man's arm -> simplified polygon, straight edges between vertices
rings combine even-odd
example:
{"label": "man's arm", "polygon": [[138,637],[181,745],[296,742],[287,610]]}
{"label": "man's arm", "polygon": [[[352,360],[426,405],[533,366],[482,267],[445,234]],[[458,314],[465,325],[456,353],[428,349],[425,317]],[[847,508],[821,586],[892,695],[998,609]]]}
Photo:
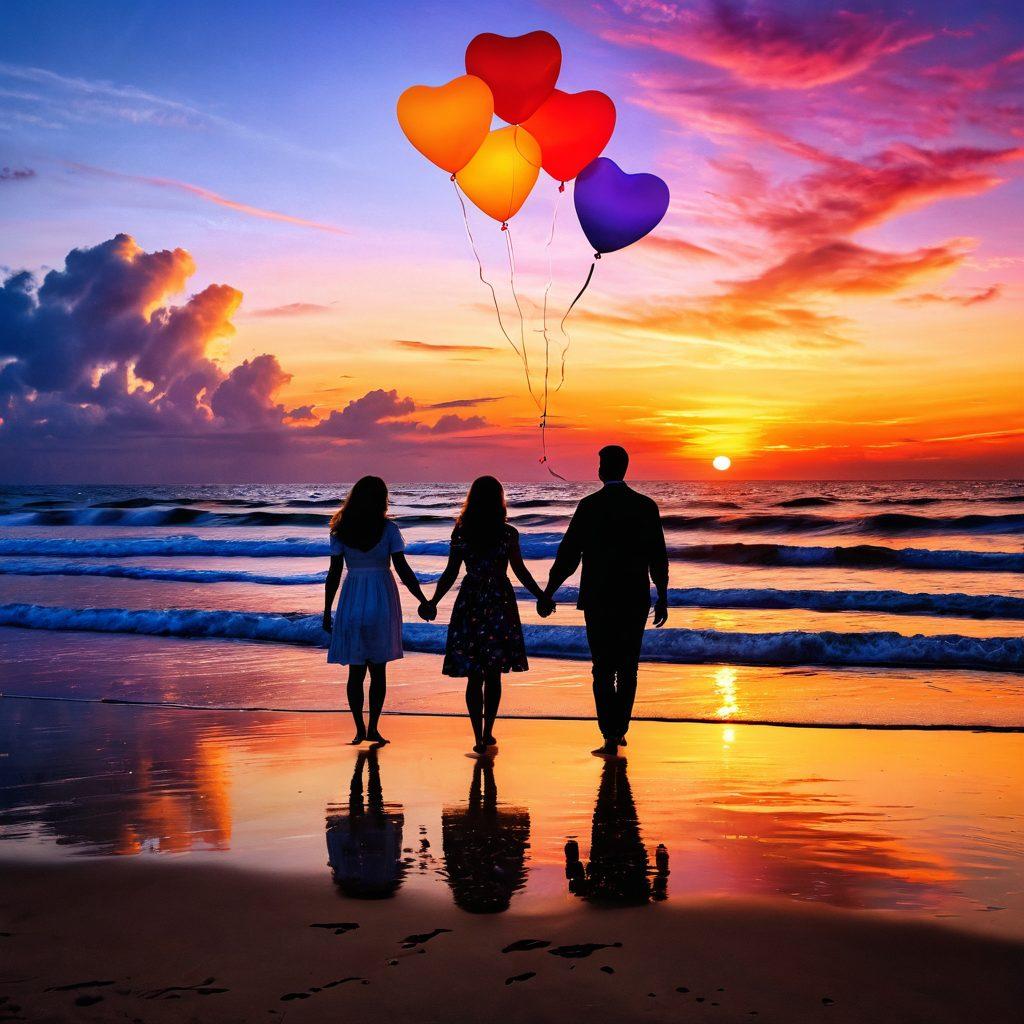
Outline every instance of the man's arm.
{"label": "man's arm", "polygon": [[578,569],[582,556],[583,529],[581,508],[577,508],[561,541],[550,571],[545,593],[549,598],[553,597],[559,587]]}
{"label": "man's arm", "polygon": [[667,595],[669,572],[668,559],[664,532],[658,507],[654,504],[649,551],[649,573],[657,593],[653,622],[656,627],[664,625],[668,617]]}

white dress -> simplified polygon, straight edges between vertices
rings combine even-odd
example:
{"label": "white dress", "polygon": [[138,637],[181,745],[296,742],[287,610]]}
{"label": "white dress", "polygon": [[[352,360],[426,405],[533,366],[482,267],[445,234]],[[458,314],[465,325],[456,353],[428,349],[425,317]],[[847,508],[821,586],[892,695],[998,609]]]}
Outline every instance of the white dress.
{"label": "white dress", "polygon": [[397,587],[391,571],[391,555],[406,549],[398,525],[387,519],[382,536],[375,546],[367,551],[345,545],[337,534],[330,535],[331,556],[344,555],[346,569],[334,620],[327,660],[331,663],[358,665],[369,663],[382,663],[402,658],[402,611]]}

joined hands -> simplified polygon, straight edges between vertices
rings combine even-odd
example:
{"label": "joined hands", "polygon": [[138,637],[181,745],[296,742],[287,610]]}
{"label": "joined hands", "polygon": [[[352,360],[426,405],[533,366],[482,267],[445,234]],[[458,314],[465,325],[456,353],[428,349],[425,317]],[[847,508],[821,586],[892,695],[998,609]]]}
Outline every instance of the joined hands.
{"label": "joined hands", "polygon": [[436,603],[425,599],[420,604],[418,608],[418,613],[421,619],[427,622],[433,621],[437,616],[437,608]]}
{"label": "joined hands", "polygon": [[542,594],[537,600],[536,606],[538,615],[542,618],[548,618],[556,609],[556,605],[553,599],[548,594]]}

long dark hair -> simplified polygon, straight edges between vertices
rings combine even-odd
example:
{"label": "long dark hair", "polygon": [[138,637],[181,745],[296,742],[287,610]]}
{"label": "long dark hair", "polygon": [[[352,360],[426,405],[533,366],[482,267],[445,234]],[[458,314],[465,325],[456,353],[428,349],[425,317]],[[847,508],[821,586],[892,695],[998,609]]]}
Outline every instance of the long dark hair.
{"label": "long dark hair", "polygon": [[355,483],[341,508],[335,513],[330,522],[331,534],[337,534],[345,545],[367,551],[378,543],[385,527],[388,508],[388,491],[385,482],[378,476],[364,476]]}
{"label": "long dark hair", "polygon": [[456,521],[455,530],[463,541],[474,548],[486,548],[497,544],[501,538],[507,519],[507,508],[502,484],[493,476],[480,476],[471,484],[463,507]]}

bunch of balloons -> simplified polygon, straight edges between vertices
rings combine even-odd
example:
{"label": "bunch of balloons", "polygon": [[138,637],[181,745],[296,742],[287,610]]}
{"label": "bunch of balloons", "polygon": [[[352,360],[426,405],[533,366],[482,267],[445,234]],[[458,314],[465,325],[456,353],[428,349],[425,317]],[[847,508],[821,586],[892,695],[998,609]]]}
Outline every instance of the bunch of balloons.
{"label": "bunch of balloons", "polygon": [[[536,184],[541,168],[559,184],[559,193],[575,178],[574,203],[580,226],[594,250],[594,259],[629,246],[651,232],[663,218],[670,202],[667,184],[653,173],[627,174],[612,160],[601,155],[612,136],[616,120],[615,104],[604,93],[592,90],[573,94],[556,89],[563,56],[557,39],[543,30],[513,38],[485,32],[471,40],[465,54],[466,73],[439,87],[416,85],[404,90],[397,103],[398,122],[414,148],[450,175],[461,203],[462,194],[507,231],[509,221],[518,213]],[[545,434],[548,412],[548,367],[547,294],[545,290],[545,366],[543,402],[533,392],[520,310],[522,347],[517,346],[505,329],[493,286],[486,280],[467,219],[466,228],[478,262],[481,280],[491,289],[500,328],[523,362],[528,387],[541,412],[542,462],[547,462]],[[513,294],[515,290],[515,266],[510,234],[506,234]],[[596,262],[562,320],[561,326],[589,284]],[[495,115],[507,126],[491,128]]]}
{"label": "bunch of balloons", "polygon": [[[668,209],[669,191],[664,181],[652,174],[625,174],[612,160],[600,156],[611,138],[617,116],[612,100],[600,91],[568,93],[555,88],[563,60],[559,42],[546,31],[536,31],[513,38],[485,32],[472,39],[465,53],[466,74],[438,87],[419,85],[406,89],[397,102],[398,121],[412,145],[429,160],[449,173],[476,206],[505,227],[525,203],[542,169],[562,185],[576,178],[574,200],[581,227],[597,254],[612,252],[636,242],[656,227]],[[508,127],[490,128],[495,113]]]}

